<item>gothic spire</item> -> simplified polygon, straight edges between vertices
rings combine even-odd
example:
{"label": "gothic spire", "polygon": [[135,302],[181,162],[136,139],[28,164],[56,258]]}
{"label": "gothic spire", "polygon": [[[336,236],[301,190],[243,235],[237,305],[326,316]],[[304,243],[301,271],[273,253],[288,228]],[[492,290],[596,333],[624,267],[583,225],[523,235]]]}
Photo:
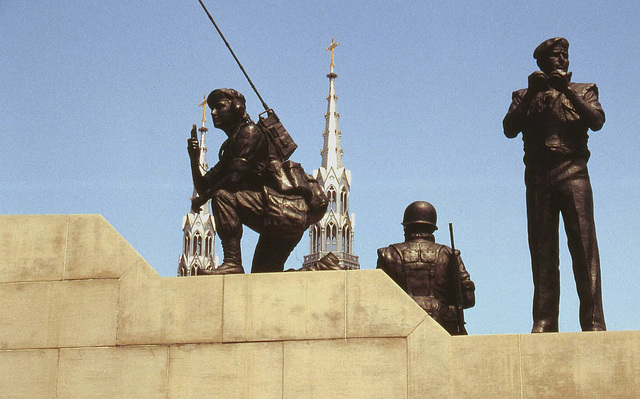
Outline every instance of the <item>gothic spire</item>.
{"label": "gothic spire", "polygon": [[[214,251],[215,241],[215,223],[212,215],[210,211],[210,201],[208,201],[199,212],[194,212],[191,208],[183,219],[182,225],[183,235],[183,251],[179,259],[178,272],[178,276],[191,276],[199,274],[198,270],[205,269],[217,268],[217,258]],[[198,130],[200,133],[200,143],[199,165],[201,173],[206,173],[209,167],[206,160],[206,134],[208,130],[205,125],[206,121],[206,93],[203,100],[198,106],[203,107],[202,116],[202,125]],[[198,194],[194,186],[193,194],[191,198],[195,198]]]}
{"label": "gothic spire", "polygon": [[335,80],[338,75],[334,73],[335,62],[334,61],[334,54],[335,48],[341,43],[336,43],[333,37],[332,42],[327,49],[331,54],[330,72],[327,76],[330,82],[329,95],[327,96],[328,104],[327,113],[325,114],[326,122],[325,129],[323,133],[324,141],[324,145],[322,151],[322,167],[326,169],[332,168],[337,169],[342,167],[342,156],[343,152],[340,146],[340,134],[338,121],[339,119],[339,114],[337,111],[337,96],[335,92]]}
{"label": "gothic spire", "polygon": [[201,133],[200,142],[200,153],[199,162],[202,174],[208,172],[208,165],[206,159],[206,155],[207,149],[205,139],[206,141],[206,134],[208,130],[205,125],[206,121],[206,113],[207,99],[205,94],[202,102],[198,105],[203,108],[202,115],[202,126],[197,130]]}
{"label": "gothic spire", "polygon": [[310,242],[310,253],[304,257],[303,267],[310,267],[316,265],[320,259],[330,253],[338,258],[340,268],[351,270],[360,268],[357,256],[353,254],[354,223],[354,215],[349,213],[349,209],[351,178],[351,172],[344,167],[342,163],[343,152],[340,143],[341,133],[338,126],[337,97],[335,93],[335,79],[338,75],[334,73],[335,62],[334,53],[335,49],[339,44],[332,38],[331,44],[327,49],[331,54],[330,72],[327,76],[330,82],[325,129],[323,133],[324,141],[322,152],[322,166],[314,172],[314,176],[323,188],[328,200],[328,208],[326,213],[319,222],[311,226],[309,230]]}

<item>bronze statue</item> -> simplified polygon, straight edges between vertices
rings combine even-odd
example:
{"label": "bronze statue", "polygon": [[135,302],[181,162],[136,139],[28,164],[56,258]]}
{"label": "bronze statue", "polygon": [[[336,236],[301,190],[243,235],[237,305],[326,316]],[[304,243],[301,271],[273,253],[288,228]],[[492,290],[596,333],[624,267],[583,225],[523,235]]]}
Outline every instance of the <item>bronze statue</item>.
{"label": "bronze statue", "polygon": [[415,201],[406,208],[403,219],[405,242],[378,249],[377,268],[383,270],[401,287],[435,320],[452,335],[467,335],[461,310],[475,306],[475,286],[460,257],[460,252],[447,246],[435,243],[433,232],[438,229],[436,225],[437,217],[436,210],[430,203],[423,201]]}
{"label": "bronze statue", "polygon": [[[198,196],[192,200],[192,208],[197,211],[210,197],[217,230],[223,250],[224,261],[217,269],[203,270],[198,274],[214,274],[245,273],[242,264],[240,243],[243,231],[243,224],[260,234],[254,254],[252,273],[283,271],[286,260],[315,216],[308,205],[312,199],[307,185],[304,193],[291,186],[289,178],[294,171],[300,184],[308,184],[308,177],[299,165],[289,161],[286,173],[281,163],[269,156],[273,145],[262,128],[253,123],[247,114],[244,95],[232,89],[216,89],[209,94],[207,101],[215,127],[224,131],[228,138],[222,145],[219,152],[219,162],[203,176],[198,166],[199,144],[195,135],[188,139],[188,152],[190,157],[193,180]],[[278,188],[284,185],[289,187],[287,193]]]}
{"label": "bronze statue", "polygon": [[309,266],[304,266],[299,269],[295,269],[291,268],[285,271],[317,271],[338,270],[342,270],[339,263],[339,259],[334,253],[330,252]]}
{"label": "bronze statue", "polygon": [[514,91],[511,104],[503,121],[504,133],[508,138],[515,138],[521,131],[524,143],[524,154],[528,233],[534,284],[533,317],[534,322],[532,332],[558,332],[559,294],[559,213],[563,217],[580,304],[580,323],[583,331],[601,331],[606,329],[602,304],[600,266],[593,211],[593,198],[587,166],[590,153],[587,146],[589,128],[594,131],[600,130],[605,122],[605,115],[598,100],[598,89],[594,83],[574,83],[570,81],[572,73],[568,71],[568,41],[560,37],[545,40],[532,53],[541,71],[533,72],[528,79],[528,88]]}

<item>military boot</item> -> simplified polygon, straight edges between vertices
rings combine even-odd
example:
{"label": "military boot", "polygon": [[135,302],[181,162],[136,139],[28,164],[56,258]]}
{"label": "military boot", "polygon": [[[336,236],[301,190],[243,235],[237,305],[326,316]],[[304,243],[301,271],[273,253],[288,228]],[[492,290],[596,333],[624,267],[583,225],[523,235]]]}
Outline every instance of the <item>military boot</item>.
{"label": "military boot", "polygon": [[223,249],[223,253],[224,259],[221,265],[214,269],[210,269],[200,270],[198,274],[205,275],[241,274],[244,274],[244,269],[242,265],[241,254],[240,238],[229,239],[221,240],[221,244]]}

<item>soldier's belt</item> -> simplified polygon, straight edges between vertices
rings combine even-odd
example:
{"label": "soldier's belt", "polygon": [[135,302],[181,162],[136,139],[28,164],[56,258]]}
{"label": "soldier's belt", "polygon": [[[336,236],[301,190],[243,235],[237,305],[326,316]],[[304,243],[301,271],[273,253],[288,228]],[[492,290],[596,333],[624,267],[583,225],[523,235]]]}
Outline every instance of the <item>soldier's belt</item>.
{"label": "soldier's belt", "polygon": [[402,267],[406,270],[430,270],[434,269],[435,264],[425,263],[405,263]]}

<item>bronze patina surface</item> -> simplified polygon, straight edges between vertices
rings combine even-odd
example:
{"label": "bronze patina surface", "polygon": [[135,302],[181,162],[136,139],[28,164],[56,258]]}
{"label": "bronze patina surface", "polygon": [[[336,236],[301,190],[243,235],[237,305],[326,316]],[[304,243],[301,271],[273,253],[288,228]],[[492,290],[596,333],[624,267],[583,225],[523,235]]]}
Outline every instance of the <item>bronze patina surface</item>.
{"label": "bronze patina surface", "polygon": [[515,138],[521,131],[524,144],[524,153],[528,232],[534,283],[533,318],[534,322],[532,332],[558,332],[558,323],[560,288],[559,275],[559,215],[562,214],[573,264],[573,270],[580,302],[580,323],[583,331],[598,331],[606,329],[602,303],[599,253],[597,244],[593,210],[593,197],[587,165],[590,154],[587,146],[589,129],[596,131],[601,129],[605,121],[605,115],[598,99],[598,89],[594,83],[571,83],[572,72],[568,72],[568,41],[561,36],[543,41],[532,54],[541,70],[529,75],[527,88],[513,92],[511,105],[503,121],[504,133],[508,138]]}
{"label": "bronze patina surface", "polygon": [[417,201],[407,207],[404,214],[403,223],[406,241],[378,249],[377,268],[382,269],[420,305],[426,312],[452,335],[467,335],[461,310],[475,306],[475,286],[460,257],[460,252],[445,245],[436,243],[433,233],[437,228],[436,224],[437,218],[436,210],[429,202]]}

